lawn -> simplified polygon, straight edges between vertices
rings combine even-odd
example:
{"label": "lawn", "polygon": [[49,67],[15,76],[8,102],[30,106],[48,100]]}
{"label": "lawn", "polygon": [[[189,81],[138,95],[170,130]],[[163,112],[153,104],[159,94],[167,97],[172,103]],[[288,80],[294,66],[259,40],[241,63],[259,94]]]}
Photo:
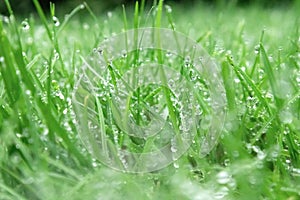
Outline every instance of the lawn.
{"label": "lawn", "polygon": [[[201,3],[193,5],[167,5],[160,1],[153,5],[142,2],[133,6],[120,6],[106,13],[100,13],[95,5],[81,4],[71,10],[51,4],[49,13],[41,9],[37,0],[33,0],[37,11],[27,15],[14,15],[7,0],[5,0],[10,14],[0,18],[0,199],[190,199],[281,199],[296,200],[300,198],[300,32],[299,4],[282,7],[265,8],[258,5],[238,6],[231,4],[214,5]],[[167,153],[161,153],[164,146],[168,148]],[[151,155],[156,149],[160,154]],[[155,123],[162,126],[159,130]]]}

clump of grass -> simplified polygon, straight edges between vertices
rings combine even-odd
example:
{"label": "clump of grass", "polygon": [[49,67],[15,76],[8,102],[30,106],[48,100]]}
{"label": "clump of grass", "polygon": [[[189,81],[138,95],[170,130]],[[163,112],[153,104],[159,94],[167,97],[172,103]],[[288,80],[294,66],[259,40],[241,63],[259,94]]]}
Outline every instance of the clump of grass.
{"label": "clump of grass", "polygon": [[[163,12],[162,0],[147,13],[145,1],[133,8],[121,9],[112,12],[107,16],[96,16],[87,4],[80,5],[63,19],[56,15],[56,9],[52,4],[49,18],[45,14],[37,0],[33,1],[37,9],[38,17],[29,16],[23,21],[13,14],[8,1],[5,0],[10,16],[1,16],[0,25],[0,106],[0,199],[83,199],[107,198],[120,199],[126,198],[139,199],[215,199],[219,198],[230,199],[299,199],[300,171],[299,155],[300,135],[300,105],[299,28],[296,8],[291,8],[268,10],[251,6],[246,8],[230,7],[223,10],[214,9],[200,4],[187,13],[178,6],[174,5],[171,12]],[[199,42],[220,65],[227,101],[227,119],[218,145],[204,158],[199,157],[199,138],[183,156],[172,165],[155,172],[135,175],[118,172],[108,168],[94,158],[89,154],[79,138],[71,99],[76,78],[85,59],[99,43],[114,32],[119,32],[123,29],[142,27],[143,23],[172,28],[185,33]],[[138,119],[143,106],[141,97],[155,101],[155,93],[167,94],[168,90],[160,90],[154,87],[136,92],[138,106],[132,110]],[[130,150],[142,151],[148,147],[145,143],[134,138],[120,137],[119,141],[129,145]],[[106,121],[110,119],[109,113],[102,108],[103,117]],[[111,75],[118,79],[118,73],[111,68]],[[151,52],[145,56],[156,55],[161,59],[159,52]],[[133,52],[132,57],[144,56]]]}

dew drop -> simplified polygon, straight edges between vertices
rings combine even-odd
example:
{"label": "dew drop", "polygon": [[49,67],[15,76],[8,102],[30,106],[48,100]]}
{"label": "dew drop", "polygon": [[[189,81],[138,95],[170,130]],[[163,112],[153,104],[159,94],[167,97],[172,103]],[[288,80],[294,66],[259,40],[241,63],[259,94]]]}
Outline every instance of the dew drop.
{"label": "dew drop", "polygon": [[127,53],[126,50],[123,50],[122,53],[122,57],[125,58],[127,57]]}
{"label": "dew drop", "polygon": [[235,78],[234,81],[236,83],[240,83],[240,79],[239,78]]}
{"label": "dew drop", "polygon": [[178,162],[173,162],[173,164],[174,168],[178,169],[179,167],[179,166]]}
{"label": "dew drop", "polygon": [[173,138],[171,141],[171,150],[170,148],[171,152],[176,153],[177,151],[177,146],[175,141],[174,140]]}
{"label": "dew drop", "polygon": [[24,31],[28,31],[30,28],[30,26],[27,19],[25,20],[20,24],[22,24],[22,28]]}
{"label": "dew drop", "polygon": [[257,158],[260,160],[263,160],[266,156],[266,155],[263,151],[259,151],[257,154]]}
{"label": "dew drop", "polygon": [[83,28],[84,30],[88,30],[90,27],[87,23],[83,23]]}
{"label": "dew drop", "polygon": [[27,95],[31,95],[31,91],[30,90],[26,90],[25,93]]}
{"label": "dew drop", "polygon": [[256,45],[254,49],[255,54],[258,54],[260,50],[260,46],[258,45]]}
{"label": "dew drop", "polygon": [[5,16],[3,16],[3,22],[7,24],[9,24],[9,17]]}
{"label": "dew drop", "polygon": [[221,189],[214,194],[215,199],[224,199],[225,196],[228,195],[229,189],[226,187],[221,187],[223,188],[219,188]]}
{"label": "dew drop", "polygon": [[59,19],[55,16],[53,16],[52,19],[55,26],[59,26],[60,24],[60,23]]}
{"label": "dew drop", "polygon": [[300,176],[300,168],[293,168],[292,171],[294,176]]}
{"label": "dew drop", "polygon": [[21,160],[19,156],[18,155],[14,155],[11,159],[13,163],[17,165],[18,164],[19,164]]}
{"label": "dew drop", "polygon": [[167,13],[171,13],[172,11],[172,10],[171,6],[167,5],[165,5],[165,8]]}
{"label": "dew drop", "polygon": [[218,173],[217,176],[217,182],[220,184],[226,184],[230,182],[231,178],[228,172],[224,171],[222,171]]}
{"label": "dew drop", "polygon": [[108,11],[110,12],[107,12],[107,14],[108,18],[112,18],[112,14],[113,16],[112,12]]}
{"label": "dew drop", "polygon": [[82,3],[80,6],[80,9],[84,9],[85,7],[84,3],[83,5]]}
{"label": "dew drop", "polygon": [[172,56],[172,52],[168,51],[166,54],[166,57],[171,57]]}
{"label": "dew drop", "polygon": [[59,58],[59,53],[55,52],[54,56],[54,60],[58,60]]}
{"label": "dew drop", "polygon": [[96,161],[96,159],[92,159],[93,163],[92,161],[92,165],[95,169],[98,165]]}
{"label": "dew drop", "polygon": [[66,115],[68,111],[67,107],[66,109],[63,110],[63,114]]}

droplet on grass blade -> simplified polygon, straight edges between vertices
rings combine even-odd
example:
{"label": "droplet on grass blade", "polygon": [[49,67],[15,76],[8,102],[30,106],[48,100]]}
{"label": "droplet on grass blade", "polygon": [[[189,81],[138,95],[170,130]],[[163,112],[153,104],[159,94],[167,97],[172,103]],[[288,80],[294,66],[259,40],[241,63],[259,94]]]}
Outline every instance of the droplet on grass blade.
{"label": "droplet on grass blade", "polygon": [[173,162],[173,164],[174,168],[178,169],[180,167],[177,161]]}
{"label": "droplet on grass blade", "polygon": [[[191,144],[196,133],[197,126],[201,127],[201,130],[205,130],[205,141],[201,142],[201,156],[206,155],[216,143],[224,117],[223,105],[226,98],[224,88],[219,80],[216,66],[202,48],[183,34],[177,33],[176,36],[180,38],[175,46],[174,30],[165,29],[145,28],[136,30],[129,30],[105,39],[98,47],[103,50],[103,54],[94,49],[94,53],[83,67],[83,71],[76,86],[74,97],[74,105],[80,126],[78,126],[80,135],[86,144],[99,160],[115,169],[131,172],[146,172],[158,170],[177,160],[187,149]],[[200,93],[205,105],[213,110],[216,114],[210,112],[202,114],[202,107],[195,95]],[[104,118],[102,128],[95,128],[86,125],[86,121],[90,120],[96,123]],[[161,46],[157,46],[152,34],[158,32],[162,35]],[[104,132],[103,143],[88,139],[89,137],[96,138],[97,133]],[[162,61],[152,54],[158,47],[167,54],[162,54]],[[152,94],[153,85],[166,88],[168,90]],[[202,73],[207,76],[207,80],[194,89],[193,83],[200,82]],[[172,67],[171,61],[180,64],[185,72],[187,77],[183,77],[179,67]],[[105,140],[110,146],[104,152],[97,150],[105,147]],[[111,122],[119,128],[117,132],[113,130]],[[126,149],[120,150],[120,143],[125,143]],[[207,91],[207,96],[202,97],[202,91]],[[170,97],[166,98],[163,92],[169,93]],[[105,90],[105,102],[101,92]],[[135,116],[139,116],[139,122],[137,123]],[[200,121],[201,115],[205,115],[204,119]],[[139,95],[147,98],[138,99]],[[150,91],[143,90],[149,86]],[[140,41],[137,47],[135,40]],[[109,158],[105,153],[113,155]],[[139,53],[136,59],[134,53]],[[139,88],[140,95],[136,94]],[[126,65],[124,61],[127,54]],[[136,34],[137,30],[142,34]],[[107,73],[109,69],[113,73]],[[142,141],[146,141],[145,147]],[[107,104],[108,99],[112,102]],[[193,76],[189,78],[190,72]],[[191,82],[191,78],[196,81]],[[133,141],[134,145],[130,146]]]}
{"label": "droplet on grass blade", "polygon": [[260,50],[260,46],[258,45],[256,46],[255,46],[254,50],[255,54],[258,54]]}
{"label": "droplet on grass blade", "polygon": [[80,9],[84,9],[85,7],[84,3],[83,5],[82,3],[80,6]]}
{"label": "droplet on grass blade", "polygon": [[30,28],[30,26],[27,19],[25,19],[22,23],[21,22],[22,26],[23,31],[28,31]]}
{"label": "droplet on grass blade", "polygon": [[165,5],[165,8],[167,13],[171,13],[172,11],[172,10],[171,6],[167,5]]}
{"label": "droplet on grass blade", "polygon": [[2,19],[4,23],[8,24],[9,22],[9,17],[5,16],[3,16]]}
{"label": "droplet on grass blade", "polygon": [[107,14],[108,18],[112,18],[113,15],[112,12],[108,11],[110,12],[107,12]]}
{"label": "droplet on grass blade", "polygon": [[61,24],[60,23],[59,19],[55,16],[53,16],[52,19],[55,26],[57,27]]}
{"label": "droplet on grass blade", "polygon": [[231,178],[230,174],[226,171],[222,171],[218,173],[217,176],[217,182],[220,184],[226,184],[230,182]]}
{"label": "droplet on grass blade", "polygon": [[240,79],[238,78],[234,78],[234,82],[236,83],[240,83]]}
{"label": "droplet on grass blade", "polygon": [[214,195],[215,199],[224,199],[224,198],[227,194],[228,196],[229,190],[228,188],[224,186],[225,187],[221,187]]}

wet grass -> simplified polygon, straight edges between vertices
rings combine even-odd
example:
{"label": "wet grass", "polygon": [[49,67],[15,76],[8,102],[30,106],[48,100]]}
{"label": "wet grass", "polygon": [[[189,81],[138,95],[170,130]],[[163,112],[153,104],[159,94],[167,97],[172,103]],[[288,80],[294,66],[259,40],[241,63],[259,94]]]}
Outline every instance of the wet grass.
{"label": "wet grass", "polygon": [[[10,16],[1,16],[0,27],[0,189],[0,199],[200,199],[300,199],[300,157],[300,53],[299,16],[296,7],[265,9],[256,6],[243,8],[231,6],[220,8],[200,4],[187,11],[178,6],[155,9],[144,9],[144,5],[137,5],[136,9],[121,7],[102,16],[97,16],[87,4],[79,5],[68,15],[52,6],[49,14],[45,14],[34,0],[38,14],[30,15],[25,19],[14,16],[12,10]],[[87,151],[79,138],[71,99],[78,74],[84,61],[103,39],[126,29],[147,25],[166,27],[182,32],[199,42],[219,65],[226,93],[227,105],[226,109],[227,115],[222,134],[216,147],[204,158],[199,156],[199,140],[195,142],[187,152],[173,164],[161,170],[150,173],[134,174],[123,173],[110,169],[92,157]],[[128,142],[129,138],[118,138],[134,150],[138,149],[140,141]],[[168,96],[168,89],[156,92]],[[152,102],[156,93],[146,95]],[[110,116],[102,109],[106,122]],[[172,101],[167,98],[168,106],[172,108]],[[142,91],[137,91],[136,97],[143,95]],[[106,128],[101,118],[101,130]],[[140,107],[133,111],[139,116]],[[153,54],[159,57],[160,51]]]}

